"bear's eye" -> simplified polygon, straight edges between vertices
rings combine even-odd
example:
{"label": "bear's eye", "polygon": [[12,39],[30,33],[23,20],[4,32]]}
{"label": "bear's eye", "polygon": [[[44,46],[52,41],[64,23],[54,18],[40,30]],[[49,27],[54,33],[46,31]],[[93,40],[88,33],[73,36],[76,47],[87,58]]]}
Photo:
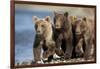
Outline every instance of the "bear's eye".
{"label": "bear's eye", "polygon": [[42,25],[43,29],[45,26],[46,25]]}

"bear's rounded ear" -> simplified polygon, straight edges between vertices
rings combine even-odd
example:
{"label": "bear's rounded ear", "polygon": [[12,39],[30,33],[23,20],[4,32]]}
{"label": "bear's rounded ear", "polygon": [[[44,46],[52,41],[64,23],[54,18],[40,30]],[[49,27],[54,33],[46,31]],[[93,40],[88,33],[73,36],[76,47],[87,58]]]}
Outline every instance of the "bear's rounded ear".
{"label": "bear's rounded ear", "polygon": [[69,18],[68,18],[70,22],[70,24],[71,22],[73,26],[77,20],[77,17],[75,16],[69,16]]}
{"label": "bear's rounded ear", "polygon": [[87,18],[85,17],[81,20],[87,21]]}
{"label": "bear's rounded ear", "polygon": [[45,20],[48,22],[50,22],[50,16],[46,16]]}
{"label": "bear's rounded ear", "polygon": [[68,17],[68,15],[69,15],[67,11],[66,13],[65,11],[64,16]]}
{"label": "bear's rounded ear", "polygon": [[32,18],[34,22],[38,21],[40,19],[36,16],[32,16],[34,17]]}
{"label": "bear's rounded ear", "polygon": [[72,21],[76,21],[77,19],[77,17],[75,16],[70,16],[70,18]]}

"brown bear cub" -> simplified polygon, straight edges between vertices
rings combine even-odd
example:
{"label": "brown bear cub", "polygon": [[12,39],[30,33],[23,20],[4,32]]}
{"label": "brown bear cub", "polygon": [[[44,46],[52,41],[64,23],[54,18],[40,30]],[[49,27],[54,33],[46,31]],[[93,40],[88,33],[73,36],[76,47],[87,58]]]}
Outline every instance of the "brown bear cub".
{"label": "brown bear cub", "polygon": [[72,28],[71,24],[68,19],[68,15],[69,17],[68,12],[65,14],[60,14],[56,12],[54,14],[54,38],[56,42],[56,51],[57,55],[62,56],[64,56],[65,59],[68,59],[72,57],[72,53],[73,49],[72,43],[73,37],[72,32]]}
{"label": "brown bear cub", "polygon": [[[33,47],[34,47],[33,50],[34,55],[34,59],[36,63],[41,63],[41,59],[45,60],[49,58],[48,57],[54,54],[55,52],[55,43],[52,38],[53,33],[51,32],[53,32],[52,29],[52,24],[49,16],[45,17],[44,19],[40,19],[35,16],[34,15],[33,20],[35,24],[36,35],[35,39],[35,43]],[[41,54],[42,50],[40,49],[43,49],[43,55],[42,53],[43,57],[41,57]]]}
{"label": "brown bear cub", "polygon": [[93,41],[94,37],[93,39],[94,35],[94,26],[93,28],[94,24],[93,26],[94,22],[92,21],[91,20],[91,19],[85,17],[81,19],[77,25],[76,30],[76,35],[81,35],[83,37],[84,47],[83,45],[84,53],[84,58],[87,59],[91,58],[92,54],[91,53],[93,46],[92,48],[93,44]]}
{"label": "brown bear cub", "polygon": [[75,44],[74,49],[75,47],[74,51],[75,49],[74,53],[76,57],[84,57],[86,59],[90,58],[93,54],[93,43],[94,37],[93,39],[94,35],[93,32],[94,34],[94,30],[92,29],[94,29],[93,25],[94,27],[93,23],[94,25],[93,21],[90,20],[92,19],[85,18],[87,17],[81,18],[78,19],[77,17],[73,16],[70,18],[72,22],[71,21],[72,26],[72,30],[74,35],[73,34],[74,38],[74,46]]}

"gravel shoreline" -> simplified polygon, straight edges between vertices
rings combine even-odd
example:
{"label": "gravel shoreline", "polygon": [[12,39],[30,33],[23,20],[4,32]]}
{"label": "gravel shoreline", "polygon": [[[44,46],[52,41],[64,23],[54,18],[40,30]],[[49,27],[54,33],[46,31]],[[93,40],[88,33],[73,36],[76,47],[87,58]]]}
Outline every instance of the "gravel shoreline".
{"label": "gravel shoreline", "polygon": [[[94,58],[93,58],[86,60],[83,58],[75,58],[66,60],[57,59],[53,59],[53,60],[49,62],[47,61],[43,63],[40,64],[55,64],[66,63],[64,64],[71,63],[76,63],[80,62],[78,63],[83,62],[91,62],[95,60]],[[26,61],[18,62],[14,65],[16,66],[27,65],[32,65],[37,63],[33,63],[35,62],[31,60],[27,61],[29,60]]]}

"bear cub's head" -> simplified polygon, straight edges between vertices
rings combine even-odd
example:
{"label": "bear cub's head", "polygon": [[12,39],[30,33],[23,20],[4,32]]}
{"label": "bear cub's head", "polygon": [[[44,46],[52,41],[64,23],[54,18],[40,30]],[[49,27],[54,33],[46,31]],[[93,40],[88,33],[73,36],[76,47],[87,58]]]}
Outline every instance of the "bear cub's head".
{"label": "bear cub's head", "polygon": [[51,26],[50,22],[50,18],[51,17],[47,16],[43,19],[41,19],[35,16],[33,16],[33,20],[35,24],[35,28],[37,36],[38,35],[42,35],[46,32],[49,27],[50,26]]}

